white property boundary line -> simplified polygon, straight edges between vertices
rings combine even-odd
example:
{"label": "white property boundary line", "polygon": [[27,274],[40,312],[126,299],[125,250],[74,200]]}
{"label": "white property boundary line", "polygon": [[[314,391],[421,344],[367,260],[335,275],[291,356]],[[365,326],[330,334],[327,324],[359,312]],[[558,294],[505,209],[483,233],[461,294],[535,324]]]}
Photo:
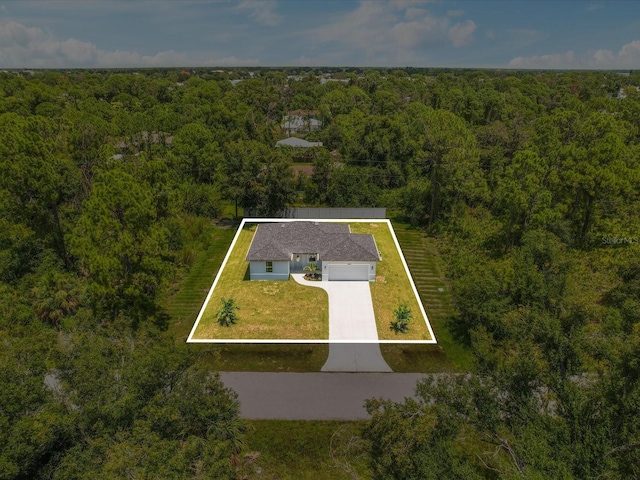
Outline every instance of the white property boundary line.
{"label": "white property boundary line", "polygon": [[[437,340],[431,326],[414,282],[396,236],[390,219],[293,219],[271,218],[245,218],[241,222],[203,305],[198,315],[186,342],[191,343],[263,343],[267,344],[280,343],[311,344],[332,344],[336,343],[353,344],[379,343],[386,344],[436,344]],[[337,223],[386,223],[390,231],[412,289],[432,340],[327,340],[309,339],[311,340],[289,339],[194,339],[193,336],[208,304],[242,230],[246,223],[296,222],[297,221]]]}

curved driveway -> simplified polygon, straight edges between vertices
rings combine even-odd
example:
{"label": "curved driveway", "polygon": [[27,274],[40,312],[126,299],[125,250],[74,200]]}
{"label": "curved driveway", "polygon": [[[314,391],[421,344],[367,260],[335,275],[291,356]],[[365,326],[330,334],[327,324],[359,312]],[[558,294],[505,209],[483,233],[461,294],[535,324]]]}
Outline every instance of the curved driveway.
{"label": "curved driveway", "polygon": [[377,343],[378,337],[369,283],[365,281],[333,281],[329,282],[313,281],[306,281],[303,274],[291,274],[295,281],[305,286],[321,288],[327,292],[329,299],[329,340],[340,341],[369,341]]}
{"label": "curved driveway", "polygon": [[321,370],[326,371],[334,371],[361,372],[365,371],[382,372],[392,372],[391,368],[385,362],[380,352],[374,312],[369,283],[365,281],[350,281],[314,282],[306,281],[303,274],[291,274],[295,281],[302,285],[324,289],[327,293],[329,298],[329,333],[330,347],[329,358]]}

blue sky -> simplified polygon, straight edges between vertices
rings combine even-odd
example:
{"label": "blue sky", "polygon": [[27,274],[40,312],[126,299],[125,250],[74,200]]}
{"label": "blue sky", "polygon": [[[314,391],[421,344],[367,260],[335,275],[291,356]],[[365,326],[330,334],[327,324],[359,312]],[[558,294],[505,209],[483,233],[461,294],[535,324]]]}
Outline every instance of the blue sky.
{"label": "blue sky", "polygon": [[0,68],[134,67],[173,66],[387,66],[497,68],[640,69],[640,1],[582,1],[578,0],[526,1],[366,0],[362,1],[332,0],[252,0],[246,1],[158,0],[48,0],[0,1]]}

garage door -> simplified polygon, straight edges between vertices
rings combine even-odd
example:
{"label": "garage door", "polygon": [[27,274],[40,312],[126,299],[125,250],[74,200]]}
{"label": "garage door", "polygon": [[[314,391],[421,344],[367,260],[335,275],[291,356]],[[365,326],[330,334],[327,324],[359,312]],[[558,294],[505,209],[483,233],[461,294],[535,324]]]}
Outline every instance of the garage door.
{"label": "garage door", "polygon": [[329,266],[329,281],[368,281],[368,275],[369,265],[363,264],[346,265],[342,264]]}

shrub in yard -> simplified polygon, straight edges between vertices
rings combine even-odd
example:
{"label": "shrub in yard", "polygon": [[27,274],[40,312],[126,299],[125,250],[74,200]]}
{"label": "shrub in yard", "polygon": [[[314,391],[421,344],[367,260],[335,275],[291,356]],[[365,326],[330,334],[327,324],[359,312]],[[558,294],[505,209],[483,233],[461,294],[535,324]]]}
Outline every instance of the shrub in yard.
{"label": "shrub in yard", "polygon": [[192,267],[195,262],[197,255],[197,250],[192,246],[186,246],[181,249],[179,253],[178,258],[181,264],[190,267]]}
{"label": "shrub in yard", "polygon": [[412,317],[412,313],[406,302],[405,302],[398,307],[398,308],[394,310],[394,319],[395,320],[391,321],[390,327],[396,334],[401,333],[406,333],[409,328],[408,324]]}
{"label": "shrub in yard", "polygon": [[222,297],[221,299],[223,306],[216,314],[216,318],[218,322],[221,326],[230,326],[236,323],[237,319],[237,315],[236,311],[240,308],[235,304],[235,300],[232,299],[226,300]]}
{"label": "shrub in yard", "polygon": [[311,273],[305,275],[305,278],[309,280],[317,280],[321,278],[321,274],[317,273],[317,266],[316,262],[311,262],[310,264],[304,267],[303,266],[303,270],[308,271]]}

